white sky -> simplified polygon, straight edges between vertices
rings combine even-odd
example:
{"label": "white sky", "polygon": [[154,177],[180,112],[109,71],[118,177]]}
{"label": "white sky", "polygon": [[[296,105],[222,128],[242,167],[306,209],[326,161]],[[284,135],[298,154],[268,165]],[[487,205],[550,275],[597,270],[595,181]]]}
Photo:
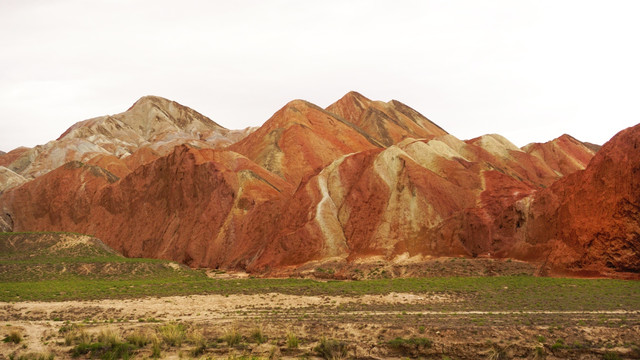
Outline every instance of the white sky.
{"label": "white sky", "polygon": [[602,144],[621,129],[640,123],[640,1],[565,1],[561,0],[447,1],[172,1],[0,0],[0,150],[45,143],[56,138],[75,122],[97,116],[122,112],[143,95],[159,95],[189,106],[229,129],[260,125],[287,102],[300,97],[324,108],[352,89],[374,100],[397,99],[411,106],[460,139],[467,139],[487,133],[500,133],[520,147],[531,141],[544,142],[567,132],[581,140]]}

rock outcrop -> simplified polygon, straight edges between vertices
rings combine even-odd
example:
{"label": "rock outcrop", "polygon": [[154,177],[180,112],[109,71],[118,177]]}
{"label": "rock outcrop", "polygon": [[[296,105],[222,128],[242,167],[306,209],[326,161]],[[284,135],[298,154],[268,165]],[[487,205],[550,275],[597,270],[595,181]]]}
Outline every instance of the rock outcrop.
{"label": "rock outcrop", "polygon": [[0,165],[0,194],[6,190],[20,185],[28,181],[25,178],[18,174]]}
{"label": "rock outcrop", "polygon": [[550,188],[539,191],[507,208],[497,225],[502,231],[502,237],[512,245],[505,247],[505,254],[524,259],[545,261],[551,271],[581,274],[600,274],[611,275],[617,272],[640,273],[640,125],[619,132],[597,152],[585,170],[575,172],[554,183]]}

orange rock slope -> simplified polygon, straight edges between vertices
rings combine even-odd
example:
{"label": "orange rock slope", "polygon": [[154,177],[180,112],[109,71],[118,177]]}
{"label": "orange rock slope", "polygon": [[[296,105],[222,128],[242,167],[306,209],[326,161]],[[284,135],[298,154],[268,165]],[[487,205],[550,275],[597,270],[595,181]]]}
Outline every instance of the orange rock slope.
{"label": "orange rock slope", "polygon": [[510,243],[504,250],[506,254],[525,259],[544,261],[552,271],[564,273],[612,275],[617,272],[639,273],[640,269],[640,124],[619,133],[601,148],[583,171],[578,171],[555,182],[550,188],[539,191],[532,196],[515,203],[506,209],[502,217],[497,223],[503,230],[501,236]]}
{"label": "orange rock slope", "polygon": [[[36,178],[70,161],[92,162],[97,164],[111,161],[114,172],[121,176],[126,174],[132,167],[117,165],[113,158],[122,159],[141,149],[149,149],[159,154],[167,154],[174,146],[187,143],[195,146],[212,148],[226,146],[246,136],[252,129],[238,130],[228,130],[204,116],[189,108],[163,98],[152,96],[145,96],[138,100],[125,112],[111,116],[103,116],[79,122],[70,127],[56,140],[31,148],[20,148],[0,156],[0,165],[28,179]],[[96,156],[103,158],[93,160]]]}
{"label": "orange rock slope", "polygon": [[[448,256],[515,258],[537,262],[554,271],[588,271],[593,274],[638,271],[638,156],[636,131],[627,130],[603,147],[593,159],[593,149],[566,135],[545,144],[530,144],[521,150],[500,135],[488,135],[462,142],[413,110],[396,101],[376,102],[352,91],[325,110],[302,100],[291,101],[261,127],[223,150],[203,149],[181,144],[166,154],[159,150],[166,143],[163,135],[124,158],[108,153],[65,165],[0,195],[0,228],[7,230],[63,230],[92,234],[126,255],[168,258],[194,266],[233,268],[276,274],[312,261],[371,261]],[[171,113],[160,105],[144,110],[154,114]],[[173,122],[184,132],[189,132],[190,122]]]}

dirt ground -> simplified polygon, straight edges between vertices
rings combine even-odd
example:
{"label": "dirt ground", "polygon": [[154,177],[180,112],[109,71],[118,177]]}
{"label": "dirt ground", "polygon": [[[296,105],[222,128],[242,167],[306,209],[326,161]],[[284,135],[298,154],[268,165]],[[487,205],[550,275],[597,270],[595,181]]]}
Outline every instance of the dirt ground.
{"label": "dirt ground", "polygon": [[[124,339],[134,333],[158,334],[164,324],[184,324],[186,341],[179,345],[162,344],[160,357],[168,359],[187,358],[284,358],[328,358],[318,347],[322,340],[333,340],[342,347],[332,355],[336,358],[380,359],[425,358],[442,359],[514,358],[523,359],[565,359],[640,358],[640,311],[578,312],[483,312],[479,311],[447,312],[437,311],[437,304],[462,300],[449,295],[396,293],[355,297],[329,296],[301,296],[270,293],[253,295],[200,295],[120,300],[0,303],[0,339],[19,332],[22,336],[20,343],[0,342],[0,359],[45,358],[50,354],[57,359],[71,358],[75,343],[64,340],[69,331],[83,331],[94,341],[99,333],[109,329]],[[153,353],[148,345],[134,351],[134,358],[149,358]],[[228,342],[229,334],[237,334],[242,338],[235,345]],[[252,337],[258,329],[265,339],[256,342]],[[293,347],[287,340],[292,334],[300,341]],[[410,311],[402,309],[411,304]]]}

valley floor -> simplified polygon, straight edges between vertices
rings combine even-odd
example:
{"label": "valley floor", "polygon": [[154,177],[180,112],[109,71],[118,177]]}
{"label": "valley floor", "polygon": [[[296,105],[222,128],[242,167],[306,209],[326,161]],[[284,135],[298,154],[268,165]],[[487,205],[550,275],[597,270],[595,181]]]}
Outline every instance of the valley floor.
{"label": "valley floor", "polygon": [[[264,292],[253,294],[220,294],[50,302],[31,301],[0,303],[0,338],[7,339],[0,344],[0,359],[91,358],[135,357],[245,359],[260,358],[351,358],[368,359],[407,358],[460,359],[492,358],[561,359],[612,359],[640,357],[640,310],[636,307],[615,309],[608,305],[590,310],[555,310],[550,306],[527,310],[475,310],[473,299],[461,293],[407,293],[369,294],[353,296],[327,295],[300,295]],[[634,285],[629,295],[636,296]]]}

